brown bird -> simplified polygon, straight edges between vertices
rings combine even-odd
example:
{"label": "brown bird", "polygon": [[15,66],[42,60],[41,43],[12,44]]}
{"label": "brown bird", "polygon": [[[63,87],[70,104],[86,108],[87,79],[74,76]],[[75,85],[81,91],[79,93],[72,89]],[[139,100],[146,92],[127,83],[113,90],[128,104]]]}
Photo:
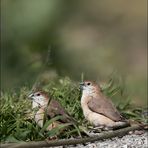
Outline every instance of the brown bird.
{"label": "brown bird", "polygon": [[126,121],[123,121],[123,118],[117,110],[111,101],[105,96],[104,95],[101,91],[100,87],[95,83],[91,81],[86,81],[81,83],[80,82],[80,86],[82,90],[81,105],[83,112],[83,113],[85,117],[89,122],[95,126],[98,126],[103,127],[101,126],[112,128],[119,126],[123,126],[128,124],[127,123]]}
{"label": "brown bird", "polygon": [[[29,99],[30,98],[33,100],[32,105],[32,109],[38,108],[37,109],[37,110],[34,115],[34,118],[37,124],[41,127],[43,127],[43,122],[45,113],[46,111],[46,114],[50,119],[56,117],[57,115],[61,115],[62,117],[63,118],[57,121],[55,121],[51,124],[49,126],[47,129],[48,130],[50,130],[54,128],[59,126],[60,124],[65,123],[75,122],[74,120],[61,105],[59,102],[53,99],[51,99],[50,103],[49,100],[51,98],[47,95],[48,94],[42,91],[39,91],[35,92],[29,95]],[[49,104],[48,103],[49,101]]]}

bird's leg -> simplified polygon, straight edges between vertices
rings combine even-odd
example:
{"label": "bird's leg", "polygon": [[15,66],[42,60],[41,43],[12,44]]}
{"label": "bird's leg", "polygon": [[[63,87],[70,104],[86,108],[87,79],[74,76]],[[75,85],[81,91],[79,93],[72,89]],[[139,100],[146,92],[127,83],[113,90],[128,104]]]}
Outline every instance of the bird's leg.
{"label": "bird's leg", "polygon": [[99,126],[92,128],[96,130],[100,129],[104,129],[105,126],[103,125],[101,125]]}
{"label": "bird's leg", "polygon": [[100,126],[98,127],[94,127],[94,130],[93,128],[94,133],[101,133],[103,131],[104,127],[105,126]]}
{"label": "bird's leg", "polygon": [[107,126],[102,129],[105,131],[109,131],[110,129],[110,131],[114,129],[111,127],[107,127]]}
{"label": "bird's leg", "polygon": [[89,127],[89,129],[90,129],[96,133],[97,133],[100,132],[98,133],[102,132],[102,130],[106,127],[104,125],[101,125],[97,126]]}

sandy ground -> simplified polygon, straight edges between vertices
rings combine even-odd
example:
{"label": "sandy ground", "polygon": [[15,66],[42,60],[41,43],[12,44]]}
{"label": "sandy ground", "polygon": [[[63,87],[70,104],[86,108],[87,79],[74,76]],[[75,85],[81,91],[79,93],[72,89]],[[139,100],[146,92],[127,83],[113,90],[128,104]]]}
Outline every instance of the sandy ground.
{"label": "sandy ground", "polygon": [[[145,133],[138,135],[140,134],[131,134],[121,137],[122,138],[116,137],[114,138],[101,141],[97,141],[93,143],[87,143],[86,145],[82,145],[80,144],[76,146],[65,146],[64,148],[144,148],[148,148],[148,134],[147,132],[143,132]],[[61,145],[61,147],[56,147],[59,148],[63,148]]]}

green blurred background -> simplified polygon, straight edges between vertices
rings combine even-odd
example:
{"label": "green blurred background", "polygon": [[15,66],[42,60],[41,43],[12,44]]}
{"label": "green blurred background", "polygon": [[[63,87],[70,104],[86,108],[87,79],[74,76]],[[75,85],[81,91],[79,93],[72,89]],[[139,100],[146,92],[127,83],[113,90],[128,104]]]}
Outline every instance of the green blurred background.
{"label": "green blurred background", "polygon": [[[79,81],[82,71],[85,75],[85,78],[95,80],[103,83],[107,81],[110,74],[116,70],[116,73],[124,78],[127,88],[134,104],[145,106],[147,101],[147,0],[111,0],[113,1],[105,0],[56,0],[1,0],[1,80],[1,88],[7,90],[21,87],[27,84],[31,86],[36,80],[41,73],[43,78],[45,80],[51,81],[58,77],[67,76],[74,80]],[[43,72],[43,69],[49,50],[48,63]]]}

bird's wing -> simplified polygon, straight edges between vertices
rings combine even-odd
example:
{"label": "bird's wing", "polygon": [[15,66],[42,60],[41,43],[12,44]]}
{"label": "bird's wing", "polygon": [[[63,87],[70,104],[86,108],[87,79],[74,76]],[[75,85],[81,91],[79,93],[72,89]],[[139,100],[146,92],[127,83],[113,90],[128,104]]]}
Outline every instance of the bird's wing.
{"label": "bird's wing", "polygon": [[63,108],[59,102],[55,100],[51,100],[51,101],[47,108],[47,115],[51,118],[52,118],[58,115],[62,115],[63,117],[63,119],[61,119],[63,123],[64,122],[70,122],[69,118],[71,117],[67,114],[67,113],[65,109]]}
{"label": "bird's wing", "polygon": [[103,98],[97,97],[99,98],[95,97],[91,97],[90,101],[88,102],[88,106],[91,111],[92,109],[92,111],[103,115],[109,118],[114,121],[119,121],[121,120],[121,116],[119,112],[117,111],[115,107],[112,103],[111,100],[108,99],[103,96],[101,97]]}

